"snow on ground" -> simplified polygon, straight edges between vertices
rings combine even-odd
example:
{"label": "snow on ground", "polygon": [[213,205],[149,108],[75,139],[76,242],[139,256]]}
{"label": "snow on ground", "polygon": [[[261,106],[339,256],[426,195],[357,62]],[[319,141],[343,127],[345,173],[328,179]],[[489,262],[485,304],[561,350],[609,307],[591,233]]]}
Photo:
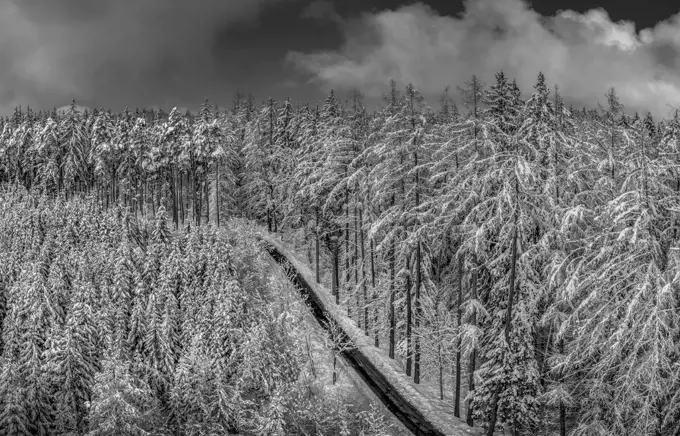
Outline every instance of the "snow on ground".
{"label": "snow on ground", "polygon": [[[337,380],[334,386],[332,382],[332,353],[327,346],[325,330],[320,326],[310,311],[305,311],[303,316],[305,320],[304,335],[301,339],[305,341],[309,348],[310,355],[316,375],[316,381],[311,388],[322,390],[325,397],[339,397],[343,402],[351,404],[350,409],[356,413],[370,409],[371,405],[377,407],[391,427],[390,432],[391,436],[408,436],[412,434],[383,404],[368,386],[367,387],[359,375],[342,357],[338,358],[336,366],[337,372]],[[272,258],[267,257],[275,276],[283,282],[289,283],[283,271]],[[299,293],[290,285],[291,293],[297,295],[282,296],[283,299],[290,299],[299,298]]]}
{"label": "snow on ground", "polygon": [[347,316],[345,310],[336,305],[329,289],[315,282],[315,276],[309,267],[298,259],[280,238],[261,232],[262,237],[276,246],[302,275],[322,301],[333,318],[340,324],[363,354],[374,364],[401,395],[422,413],[424,417],[443,433],[451,436],[474,435],[480,435],[484,432],[478,427],[471,428],[464,422],[454,416],[451,404],[438,399],[438,388],[418,386],[406,375],[398,362],[390,358],[380,349],[374,346],[372,338],[365,335],[363,331],[358,328],[355,322]]}

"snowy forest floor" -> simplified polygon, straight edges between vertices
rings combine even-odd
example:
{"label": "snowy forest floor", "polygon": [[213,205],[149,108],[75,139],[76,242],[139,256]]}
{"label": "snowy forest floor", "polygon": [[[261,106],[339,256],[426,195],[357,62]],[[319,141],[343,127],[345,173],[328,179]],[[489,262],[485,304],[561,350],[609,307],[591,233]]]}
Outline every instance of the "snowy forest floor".
{"label": "snowy forest floor", "polygon": [[[262,232],[262,236],[275,244],[279,250],[286,254],[295,267],[306,279],[327,307],[331,308],[332,315],[351,337],[355,344],[361,351],[387,378],[394,387],[406,398],[437,428],[445,434],[450,435],[482,435],[482,429],[478,427],[471,428],[453,414],[451,377],[447,374],[445,378],[445,397],[443,401],[439,399],[439,388],[437,380],[433,378],[423,380],[420,384],[416,384],[405,374],[401,360],[389,358],[387,352],[384,348],[374,346],[373,339],[365,335],[363,331],[358,328],[356,322],[347,316],[347,309],[341,310],[334,304],[330,290],[324,284],[324,280],[320,285],[315,283],[314,274],[309,266],[300,260],[305,254],[296,249],[295,239],[289,237],[284,240],[279,237]],[[466,410],[462,402],[461,413],[463,417]],[[463,399],[467,393],[464,388],[460,394]],[[381,343],[387,343],[381,337]],[[504,434],[501,430],[495,434]]]}

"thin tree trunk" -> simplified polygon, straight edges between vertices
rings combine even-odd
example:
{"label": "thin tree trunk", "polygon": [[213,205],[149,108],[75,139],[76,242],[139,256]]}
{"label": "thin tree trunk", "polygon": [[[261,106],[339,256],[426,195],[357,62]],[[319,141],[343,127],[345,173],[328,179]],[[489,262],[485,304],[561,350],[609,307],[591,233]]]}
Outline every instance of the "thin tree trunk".
{"label": "thin tree trunk", "polygon": [[333,359],[333,375],[332,377],[333,381],[333,385],[335,385],[337,380],[337,373],[336,369],[337,361],[337,356],[334,352]]}
{"label": "thin tree trunk", "polygon": [[220,225],[220,202],[219,197],[220,175],[220,160],[218,159],[216,163],[216,173],[215,196],[215,209],[216,223],[218,228]]}
{"label": "thin tree trunk", "polygon": [[206,216],[206,224],[209,225],[210,223],[210,187],[209,178],[207,174],[206,175],[204,183],[205,189],[205,194]]}
{"label": "thin tree trunk", "polygon": [[378,318],[379,314],[378,313],[377,303],[378,297],[376,292],[375,279],[374,249],[374,243],[371,238],[370,245],[370,249],[371,259],[370,257],[371,265],[371,284],[373,293],[372,294],[372,301],[374,305],[374,331],[375,339],[374,343],[375,347],[379,347],[379,341]]}
{"label": "thin tree trunk", "polygon": [[198,188],[197,186],[198,193],[197,212],[196,216],[196,220],[197,228],[201,226],[202,217],[203,197],[203,193],[204,191],[202,182],[198,182]]}
{"label": "thin tree trunk", "polygon": [[[566,436],[566,408],[564,402],[560,401],[559,406],[559,418],[560,436]],[[562,355],[564,352],[564,340],[560,338],[559,350]]]}
{"label": "thin tree trunk", "polygon": [[147,189],[148,181],[147,183],[147,178],[145,175],[144,178],[142,182],[142,188],[141,186],[142,192],[141,209],[142,217],[145,217],[146,213],[146,203]]}
{"label": "thin tree trunk", "polygon": [[271,232],[272,232],[272,228],[271,211],[269,207],[267,209],[267,217],[268,231]]}
{"label": "thin tree trunk", "polygon": [[340,241],[336,240],[333,249],[333,276],[332,278],[335,284],[335,297],[336,305],[340,305],[340,285],[339,280],[340,276],[339,271],[339,266],[340,262],[339,260],[340,252],[339,254],[340,245]]}
{"label": "thin tree trunk", "polygon": [[[358,276],[359,278],[358,269],[358,263],[359,259],[358,250],[359,250],[358,243],[358,226],[357,215],[356,196],[355,198],[355,202],[353,218],[354,222],[354,252],[352,264],[353,264],[354,276],[354,292],[356,293],[357,315],[357,327],[361,328],[362,315],[360,295],[358,291]],[[364,328],[366,327],[364,324]]]}
{"label": "thin tree trunk", "polygon": [[[420,347],[419,326],[421,315],[421,308],[420,295],[422,280],[422,276],[421,265],[422,261],[421,244],[418,238],[417,242],[416,253],[416,284],[414,306],[415,304],[415,325],[416,335],[414,339],[415,343],[414,364],[414,382],[419,385],[420,382]],[[420,185],[419,181],[418,158],[417,150],[414,154],[414,165],[416,169],[415,186],[415,207],[418,208],[420,203],[419,190]]]}
{"label": "thin tree trunk", "polygon": [[176,181],[174,168],[169,169],[169,177],[171,180],[171,184],[172,206],[173,222],[175,226],[175,230],[178,230],[179,227],[178,210],[177,192],[175,183]]}
{"label": "thin tree trunk", "polygon": [[[468,382],[468,396],[475,390],[474,379],[474,375],[476,363],[476,356],[477,352],[476,347],[473,347],[470,353],[469,361]],[[476,254],[472,254],[473,268],[471,272],[470,285],[471,299],[476,300],[477,298],[477,284],[478,266],[479,266]],[[472,399],[470,398],[467,403],[466,422],[471,428],[474,424],[472,413],[473,412],[472,403]],[[471,317],[470,323],[474,328],[476,325],[476,310],[473,310]]]}
{"label": "thin tree trunk", "polygon": [[[462,373],[461,364],[461,344],[460,340],[455,341],[457,345],[456,358],[455,391],[454,406],[454,417],[460,417],[460,395],[461,371]],[[461,254],[458,259],[458,296],[457,319],[457,325],[459,329],[461,328],[462,318],[462,287],[463,265],[463,257]]]}
{"label": "thin tree trunk", "polygon": [[407,339],[406,348],[406,375],[411,377],[412,373],[412,343],[411,345],[412,337],[412,304],[410,288],[411,288],[410,265],[410,253],[406,255],[406,268],[408,272],[406,278],[405,288],[406,308],[406,341]]}
{"label": "thin tree trunk", "polygon": [[[350,280],[350,268],[349,257],[350,253],[349,248],[349,208],[348,195],[348,191],[346,188],[345,193],[345,214],[346,218],[345,229],[345,286],[349,292]],[[348,315],[351,319],[351,302],[349,297],[347,300],[347,307]],[[348,297],[350,294],[348,291]]]}
{"label": "thin tree trunk", "polygon": [[319,226],[319,212],[318,205],[315,209],[316,224],[315,231],[315,244],[316,276],[316,283],[320,283],[320,249]]}
{"label": "thin tree trunk", "polygon": [[362,208],[359,208],[359,230],[360,234],[361,256],[362,285],[363,294],[364,310],[364,323],[365,333],[368,337],[369,333],[368,316],[369,311],[367,297],[366,271],[365,264],[365,248],[363,226],[363,215]]}
{"label": "thin tree trunk", "polygon": [[421,263],[421,246],[419,241],[416,248],[416,286],[414,303],[415,307],[415,316],[414,325],[416,330],[416,334],[414,340],[414,382],[419,385],[420,382],[420,339],[418,330],[421,316],[420,309],[420,289],[422,280]]}
{"label": "thin tree trunk", "polygon": [[154,219],[156,216],[156,211],[155,192],[155,184],[156,183],[152,182],[151,192],[151,196],[152,212]]}
{"label": "thin tree trunk", "polygon": [[395,244],[393,240],[391,241],[390,256],[390,287],[389,323],[389,345],[388,354],[391,359],[394,359],[395,355],[395,332],[396,328],[395,309],[394,305],[395,303]]}
{"label": "thin tree trunk", "polygon": [[191,166],[190,173],[188,174],[189,180],[191,199],[190,197],[192,215],[191,213],[191,220],[195,225],[196,221],[196,211],[197,207],[196,188],[196,171],[193,164]]}
{"label": "thin tree trunk", "polygon": [[278,218],[276,210],[276,205],[274,205],[273,210],[273,214],[274,232],[277,233],[278,233]]}
{"label": "thin tree trunk", "polygon": [[183,183],[184,175],[182,171],[180,169],[179,174],[179,191],[180,207],[181,223],[182,227],[184,227],[185,221],[185,205],[184,190]]}
{"label": "thin tree trunk", "polygon": [[[334,296],[336,300],[336,305],[338,302],[338,284],[336,279],[337,277],[336,270],[338,266],[337,257],[337,250],[335,245],[331,251],[332,259],[331,283],[332,292],[332,296]],[[317,271],[317,278],[318,276],[318,269]]]}

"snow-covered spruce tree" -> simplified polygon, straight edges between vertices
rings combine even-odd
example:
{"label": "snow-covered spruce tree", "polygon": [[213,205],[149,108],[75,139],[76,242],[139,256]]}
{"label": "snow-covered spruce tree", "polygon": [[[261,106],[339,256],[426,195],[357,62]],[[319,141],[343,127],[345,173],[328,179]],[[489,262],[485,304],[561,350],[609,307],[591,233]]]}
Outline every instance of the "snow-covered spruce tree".
{"label": "snow-covered spruce tree", "polygon": [[63,183],[62,161],[61,148],[59,145],[57,121],[50,117],[46,121],[40,130],[36,143],[36,151],[37,175],[40,180],[40,184],[45,191],[52,193],[60,191]]}
{"label": "snow-covered spruce tree", "polygon": [[74,100],[65,114],[60,121],[58,131],[59,144],[63,149],[63,159],[61,169],[61,173],[62,181],[66,190],[68,199],[68,193],[90,186],[93,181],[92,173],[93,171],[93,166],[90,160],[91,143],[86,134],[84,121],[81,113],[76,105]]}
{"label": "snow-covered spruce tree", "polygon": [[47,302],[44,293],[45,281],[39,272],[40,262],[30,262],[10,290],[8,305],[9,312],[5,322],[4,335],[6,345],[3,356],[6,364],[11,363],[17,367],[3,375],[10,378],[0,381],[7,389],[11,385],[20,392],[17,396],[7,398],[13,405],[5,404],[5,417],[0,419],[14,421],[14,425],[19,425],[36,434],[46,435],[50,428],[52,407],[45,384],[45,379],[43,371],[45,344],[51,324]]}
{"label": "snow-covered spruce tree", "polygon": [[5,129],[6,147],[4,150],[8,158],[6,168],[9,179],[22,184],[28,189],[33,185],[36,167],[36,146],[40,125],[34,113],[28,108],[27,112],[20,117],[18,121],[19,123],[14,130]]}
{"label": "snow-covered spruce tree", "polygon": [[110,351],[107,356],[102,362],[102,369],[95,374],[91,400],[85,404],[88,410],[87,420],[89,425],[88,436],[107,436],[111,435],[142,436],[150,435],[154,430],[158,431],[161,424],[157,402],[150,387],[142,380],[134,376],[130,370],[129,363],[112,355],[119,353]]}
{"label": "snow-covered spruce tree", "polygon": [[46,377],[51,395],[50,401],[56,406],[54,428],[56,432],[82,434],[87,427],[86,414],[86,404],[90,399],[94,376],[98,369],[96,342],[96,323],[86,293],[91,291],[90,287],[77,282],[74,291],[74,301],[71,307],[64,327],[52,333],[44,355]]}
{"label": "snow-covered spruce tree", "polygon": [[481,352],[484,361],[477,373],[478,380],[473,401],[474,415],[486,421],[489,435],[493,434],[497,421],[515,428],[529,429],[535,427],[538,408],[537,396],[540,392],[533,342],[533,330],[536,316],[532,301],[538,283],[533,262],[537,228],[545,218],[540,204],[536,204],[536,192],[539,185],[538,151],[527,141],[519,141],[517,130],[521,123],[521,103],[517,87],[501,72],[496,75],[496,82],[486,94],[488,121],[488,129],[483,134],[492,136],[488,142],[493,148],[485,153],[490,158],[478,161],[486,167],[474,182],[479,185],[480,200],[466,216],[464,223],[476,227],[473,237],[480,252],[480,261],[484,262],[494,280],[485,304],[490,316],[484,320],[485,328]]}

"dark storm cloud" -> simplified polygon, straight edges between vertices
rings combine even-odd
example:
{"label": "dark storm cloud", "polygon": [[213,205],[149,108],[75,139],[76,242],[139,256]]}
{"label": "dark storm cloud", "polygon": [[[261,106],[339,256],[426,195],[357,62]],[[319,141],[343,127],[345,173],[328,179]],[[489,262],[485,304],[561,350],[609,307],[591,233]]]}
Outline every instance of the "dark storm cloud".
{"label": "dark storm cloud", "polygon": [[340,24],[344,24],[344,20],[336,11],[334,3],[330,0],[314,0],[302,11],[302,18],[325,20],[329,20]]}
{"label": "dark storm cloud", "polygon": [[492,82],[492,73],[502,70],[515,79],[526,94],[531,91],[539,71],[543,71],[549,82],[559,84],[562,93],[578,105],[595,106],[598,100],[603,102],[606,89],[614,85],[624,104],[633,109],[648,110],[657,115],[668,116],[671,108],[680,104],[680,13],[650,28],[636,32],[634,24],[628,21],[612,21],[604,9],[594,9],[583,13],[567,10],[548,16],[541,15],[522,0],[467,0],[464,13],[457,17],[442,15],[420,2],[395,9],[363,14],[360,18],[348,21],[345,28],[345,43],[337,50],[289,53],[288,60],[302,70],[309,73],[321,86],[350,89],[357,86],[369,96],[380,96],[390,78],[402,83],[412,82],[426,95],[434,96],[450,85],[461,84],[475,73]]}
{"label": "dark storm cloud", "polygon": [[295,0],[206,0],[194,1],[172,0],[0,0],[0,114],[17,105],[48,106],[65,104],[73,98],[86,105],[105,105],[114,107],[163,105],[188,99],[199,100],[222,87],[230,79],[217,72],[216,36],[226,28],[254,21],[262,9],[270,4]]}

